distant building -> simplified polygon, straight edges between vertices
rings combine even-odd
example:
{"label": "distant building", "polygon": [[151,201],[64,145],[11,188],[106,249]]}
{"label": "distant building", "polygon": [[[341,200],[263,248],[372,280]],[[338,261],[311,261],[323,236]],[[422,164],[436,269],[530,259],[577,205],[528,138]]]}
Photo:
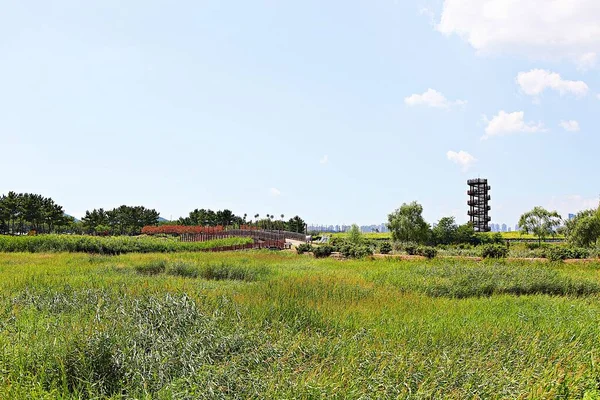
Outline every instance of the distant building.
{"label": "distant building", "polygon": [[570,220],[574,219],[576,215],[571,213],[569,213],[568,216],[568,220]]}
{"label": "distant building", "polygon": [[507,226],[504,222],[501,227],[501,232],[507,232]]}

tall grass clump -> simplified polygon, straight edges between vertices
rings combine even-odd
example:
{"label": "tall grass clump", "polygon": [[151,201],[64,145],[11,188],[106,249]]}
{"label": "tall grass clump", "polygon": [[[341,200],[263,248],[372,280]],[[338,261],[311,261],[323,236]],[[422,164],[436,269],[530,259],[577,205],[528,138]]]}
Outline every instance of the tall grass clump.
{"label": "tall grass clump", "polygon": [[582,296],[600,293],[600,285],[594,281],[566,276],[556,269],[540,264],[529,265],[525,264],[515,265],[497,262],[473,263],[465,264],[458,262],[449,262],[446,261],[428,265],[414,263],[404,267],[366,275],[377,282],[391,284],[406,292],[419,292],[434,297],[443,297],[460,298],[490,296],[503,294],[520,295],[533,295],[540,294],[560,296]]}

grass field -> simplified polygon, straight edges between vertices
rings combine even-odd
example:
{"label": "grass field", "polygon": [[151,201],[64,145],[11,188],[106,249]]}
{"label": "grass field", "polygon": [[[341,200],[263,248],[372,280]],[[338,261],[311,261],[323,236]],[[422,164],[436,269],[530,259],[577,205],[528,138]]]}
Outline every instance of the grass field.
{"label": "grass field", "polygon": [[600,381],[600,263],[577,265],[497,262],[368,260],[356,261],[316,260],[309,256],[263,252],[144,254],[104,256],[75,253],[38,254],[24,253],[0,254],[0,398],[248,398],[597,398]]}

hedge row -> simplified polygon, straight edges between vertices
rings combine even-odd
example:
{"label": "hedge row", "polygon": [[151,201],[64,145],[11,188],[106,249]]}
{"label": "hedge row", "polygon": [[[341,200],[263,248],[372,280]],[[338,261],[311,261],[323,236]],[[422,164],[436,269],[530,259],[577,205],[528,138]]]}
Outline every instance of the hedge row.
{"label": "hedge row", "polygon": [[38,236],[0,236],[0,252],[82,252],[100,254],[111,254],[165,252],[202,251],[216,247],[238,245],[251,243],[253,239],[237,237],[200,242],[181,242],[175,239],[170,239],[146,237],[129,237],[125,236],[111,237],[104,237],[73,235],[40,235]]}

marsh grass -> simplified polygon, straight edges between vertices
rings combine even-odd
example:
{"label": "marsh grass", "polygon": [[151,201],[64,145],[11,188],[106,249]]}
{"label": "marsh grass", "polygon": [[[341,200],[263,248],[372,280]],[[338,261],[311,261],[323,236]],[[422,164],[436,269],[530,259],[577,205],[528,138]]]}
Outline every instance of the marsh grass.
{"label": "marsh grass", "polygon": [[134,237],[125,236],[111,237],[106,237],[75,235],[50,235],[28,236],[14,236],[0,235],[0,252],[29,252],[33,253],[62,252],[81,252],[93,254],[101,254],[114,255],[130,253],[177,252],[201,251],[221,246],[241,245],[252,242],[251,238],[234,237],[201,242],[181,242],[174,238]]}
{"label": "marsh grass", "polygon": [[[220,253],[136,254],[91,258],[85,254],[0,254],[0,398],[12,399],[149,398],[413,398],[596,398],[600,381],[598,342],[600,335],[600,306],[597,285],[600,280],[600,263],[581,265],[502,262],[471,262],[375,260],[353,261],[318,260],[286,253],[254,252],[250,253]],[[164,270],[154,275],[137,272],[136,266],[160,265]]]}

